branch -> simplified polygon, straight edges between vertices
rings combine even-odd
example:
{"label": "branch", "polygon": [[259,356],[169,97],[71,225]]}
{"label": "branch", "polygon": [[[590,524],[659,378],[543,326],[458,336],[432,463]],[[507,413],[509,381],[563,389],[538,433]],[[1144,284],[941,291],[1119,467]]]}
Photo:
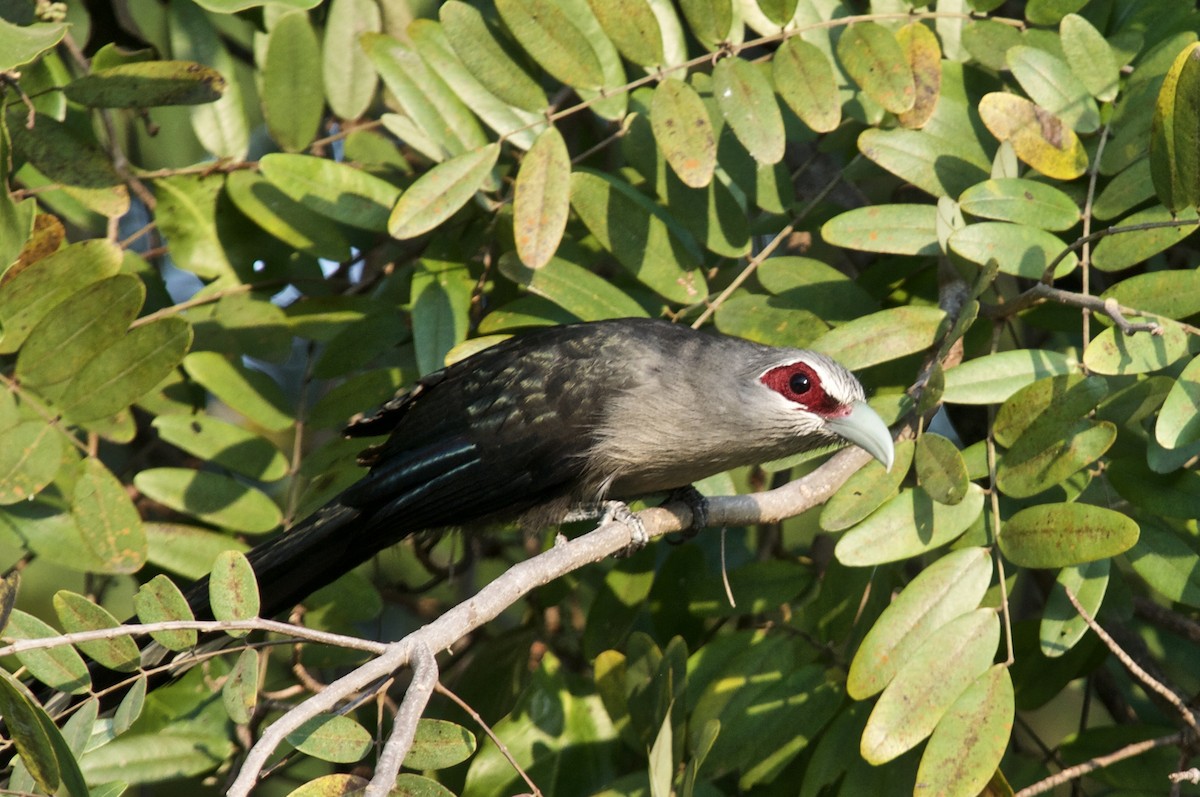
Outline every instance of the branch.
{"label": "branch", "polygon": [[1160,747],[1182,744],[1183,740],[1183,732],[1131,744],[1109,754],[1097,757],[1061,771],[1055,775],[1044,779],[1016,793],[1015,797],[1033,797],[1092,772],[1112,765],[1121,761]]}
{"label": "branch", "polygon": [[1173,706],[1180,714],[1184,721],[1196,735],[1200,737],[1200,728],[1194,713],[1177,694],[1152,676],[1132,659],[1081,605],[1074,594],[1070,589],[1065,589],[1066,595],[1081,617],[1134,677]]}
{"label": "branch", "polygon": [[[396,642],[388,644],[379,657],[355,669],[290,710],[268,728],[247,754],[240,772],[227,793],[231,797],[246,797],[256,785],[258,776],[277,747],[292,732],[314,716],[334,710],[341,701],[411,663],[416,649],[444,650],[492,620],[531,591],[584,566],[603,560],[627,549],[634,537],[628,524],[611,520],[589,533],[569,541],[561,538],[552,548],[532,558],[517,563],[472,596],[423,627]],[[807,510],[827,500],[854,472],[871,459],[869,454],[855,447],[841,450],[815,471],[774,491],[746,495],[709,498],[708,522],[713,527],[777,522]],[[654,538],[691,527],[691,509],[682,501],[637,512],[648,536]]]}
{"label": "branch", "polygon": [[261,631],[275,633],[317,643],[380,654],[387,650],[387,645],[355,637],[316,630],[284,622],[257,618],[249,620],[229,621],[204,621],[188,620],[166,621],[144,624],[130,624],[101,629],[61,634],[51,637],[15,640],[7,645],[0,647],[0,658],[27,651],[46,649],[129,636],[143,636],[162,631],[193,630],[204,633],[235,631]]}
{"label": "branch", "polygon": [[[1056,288],[1040,282],[1011,301],[1002,304],[982,305],[980,312],[982,316],[993,319],[1003,319],[1048,300],[1106,315],[1127,335],[1140,331],[1147,331],[1153,334],[1162,334],[1161,325],[1155,322],[1131,322],[1125,316],[1135,315],[1156,318],[1166,318],[1158,314],[1121,305],[1112,298],[1104,299],[1100,297],[1076,293]],[[1192,335],[1200,335],[1200,328],[1170,319]]]}
{"label": "branch", "polygon": [[393,722],[392,732],[376,764],[376,771],[365,791],[365,797],[387,797],[391,792],[404,759],[414,740],[419,720],[438,681],[438,666],[432,651],[419,642],[414,649],[413,678]]}

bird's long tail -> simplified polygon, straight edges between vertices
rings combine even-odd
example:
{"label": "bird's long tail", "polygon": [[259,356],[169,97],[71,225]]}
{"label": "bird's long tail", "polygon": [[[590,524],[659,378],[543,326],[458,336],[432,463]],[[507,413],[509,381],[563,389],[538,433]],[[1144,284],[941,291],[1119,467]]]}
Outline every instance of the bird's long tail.
{"label": "bird's long tail", "polygon": [[[259,614],[263,617],[271,617],[289,609],[306,597],[377,553],[381,546],[375,545],[371,539],[364,539],[364,532],[371,513],[357,508],[346,506],[335,500],[306,518],[290,530],[254,547],[246,554],[258,582],[261,605]],[[200,619],[212,617],[209,596],[209,578],[205,577],[192,586],[185,594],[192,611]]]}

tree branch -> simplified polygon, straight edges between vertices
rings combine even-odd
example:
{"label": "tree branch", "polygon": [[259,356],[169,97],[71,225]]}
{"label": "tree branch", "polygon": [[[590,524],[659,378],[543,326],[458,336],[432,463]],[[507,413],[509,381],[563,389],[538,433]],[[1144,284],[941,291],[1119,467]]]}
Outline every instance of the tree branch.
{"label": "tree branch", "polygon": [[[566,574],[627,549],[633,539],[629,525],[611,520],[589,533],[571,540],[561,539],[548,551],[516,564],[472,596],[423,627],[396,642],[388,644],[380,656],[354,670],[296,706],[268,728],[246,756],[241,771],[226,794],[235,797],[249,795],[267,761],[286,736],[313,717],[335,709],[341,701],[411,663],[414,651],[420,646],[433,651],[447,649],[478,628],[491,621],[525,595]],[[855,447],[841,450],[815,471],[776,490],[746,495],[710,497],[707,518],[712,527],[776,522],[798,514],[827,500],[854,472],[871,459],[869,454]],[[649,537],[654,538],[691,527],[691,509],[682,501],[637,512]]]}

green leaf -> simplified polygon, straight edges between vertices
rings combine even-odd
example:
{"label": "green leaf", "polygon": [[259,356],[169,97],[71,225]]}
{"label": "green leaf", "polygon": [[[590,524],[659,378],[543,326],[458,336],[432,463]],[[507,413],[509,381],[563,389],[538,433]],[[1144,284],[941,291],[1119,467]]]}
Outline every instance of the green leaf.
{"label": "green leaf", "polygon": [[77,374],[91,361],[112,345],[112,341],[123,335],[141,307],[145,297],[145,289],[140,280],[130,274],[119,274],[90,284],[54,306],[33,329],[20,351],[17,363],[17,374],[22,383],[41,387],[61,384]]}
{"label": "green leaf", "polygon": [[808,310],[831,324],[843,323],[879,310],[878,301],[846,275],[824,262],[804,257],[781,256],[769,258],[761,263],[756,273],[759,283],[788,306]]}
{"label": "green leaf", "polygon": [[218,352],[192,352],[183,360],[183,365],[189,376],[215,395],[218,399],[248,419],[271,431],[281,431],[293,426],[294,420],[287,405],[287,400],[278,385],[263,372],[247,368],[240,363],[234,363]]}
{"label": "green leaf", "polygon": [[1046,602],[1040,626],[1039,637],[1042,654],[1048,658],[1061,656],[1073,648],[1088,630],[1088,625],[1074,608],[1067,596],[1068,590],[1076,597],[1091,617],[1095,617],[1099,611],[1108,586],[1110,565],[1110,559],[1100,559],[1096,561],[1065,567],[1061,570]]}
{"label": "green leaf", "polygon": [[1027,434],[1034,437],[1045,436],[1047,440],[1057,439],[1052,436],[1070,427],[1074,422],[1093,410],[1107,394],[1107,381],[1099,377],[1085,377],[1079,373],[1045,378],[1019,389],[1006,401],[997,414],[993,429],[997,442],[1005,446],[1014,446],[1019,438]]}
{"label": "green leaf", "polygon": [[1114,458],[1106,472],[1110,484],[1127,500],[1136,506],[1159,516],[1189,519],[1200,516],[1200,472],[1184,469],[1172,473],[1162,474],[1152,472],[1143,461],[1125,458]]}
{"label": "green leaf", "polygon": [[979,217],[1016,223],[1053,231],[1066,231],[1080,222],[1080,210],[1071,198],[1055,187],[1031,180],[1018,178],[1006,178],[985,181],[965,191],[958,199],[963,212]]}
{"label": "green leaf", "polygon": [[75,422],[84,422],[108,417],[130,406],[156,386],[183,360],[192,340],[191,325],[178,317],[165,317],[132,329],[114,342],[79,371],[67,386],[60,401],[63,414]]}
{"label": "green leaf", "polygon": [[1099,109],[1087,89],[1066,63],[1054,55],[1042,49],[1023,45],[1010,48],[1006,54],[1006,60],[1013,75],[1032,100],[1043,109],[1061,119],[1078,133],[1094,133],[1100,126]]}
{"label": "green leaf", "polygon": [[740,142],[759,164],[774,164],[781,160],[785,151],[785,134],[782,117],[769,80],[759,66],[737,57],[721,59],[713,69],[713,93],[721,113]]}
{"label": "green leaf", "polygon": [[1084,173],[1088,164],[1088,157],[1078,136],[1062,119],[1031,101],[1013,94],[994,92],[985,95],[979,102],[979,113],[986,127],[1000,141],[1010,143],[1019,159],[1047,177],[1060,180],[1072,180]]}
{"label": "green leaf", "polygon": [[856,700],[863,700],[883,689],[930,635],[948,622],[977,608],[989,585],[993,569],[990,554],[986,548],[972,547],[958,550],[946,555],[920,573],[883,612],[862,642],[851,663],[846,686],[848,694]]}
{"label": "green leaf", "polygon": [[826,531],[842,531],[860,522],[887,501],[898,495],[899,487],[907,475],[912,461],[915,445],[911,440],[896,441],[894,463],[890,471],[884,469],[883,464],[874,459],[855,472],[824,506],[820,515],[820,527]]}
{"label": "green leaf", "polygon": [[1155,190],[1151,174],[1150,159],[1142,158],[1124,169],[1111,179],[1099,194],[1093,206],[1093,213],[1097,219],[1108,220],[1121,216],[1155,196]]}
{"label": "green leaf", "polygon": [[585,35],[560,6],[545,0],[496,0],[496,9],[513,35],[529,54],[554,78],[573,87],[583,89],[598,89],[605,83],[602,67]]}
{"label": "green leaf", "polygon": [[[365,778],[349,774],[333,774],[323,776],[310,781],[288,793],[287,797],[351,797],[363,793],[369,781]],[[425,794],[406,780],[412,774],[404,773],[398,777],[392,792],[406,787],[409,793],[417,797],[442,797],[433,793]],[[446,790],[446,797],[453,797],[453,793]]]}
{"label": "green leaf", "polygon": [[989,792],[988,784],[993,778],[1009,744],[1014,716],[1014,693],[1009,668],[1001,663],[992,666],[959,696],[938,722],[923,753],[916,782],[935,794],[980,794]]}
{"label": "green leaf", "polygon": [[[72,646],[62,645],[55,647],[23,651],[16,654],[17,658],[33,677],[50,687],[59,691],[75,695],[86,693],[92,684],[87,665]],[[13,611],[4,632],[5,636],[14,640],[51,638],[61,636],[57,630],[33,616],[18,609]]]}
{"label": "green leaf", "polygon": [[388,216],[400,195],[400,188],[361,169],[328,159],[299,154],[272,153],[264,156],[260,162],[262,174],[285,195],[322,216],[344,224],[374,232],[385,231]]}
{"label": "green leaf", "polygon": [[221,689],[222,703],[231,720],[237,725],[247,725],[251,720],[258,700],[259,678],[259,652],[252,648],[245,648],[239,655],[229,673]]}
{"label": "green leaf", "polygon": [[869,718],[861,740],[860,752],[868,762],[876,765],[890,761],[918,744],[933,732],[947,711],[992,663],[999,639],[1000,627],[997,613],[990,609],[979,609],[951,620],[931,634],[902,667],[880,697]]}
{"label": "green leaf", "polygon": [[[1187,334],[1178,325],[1166,319],[1156,319],[1161,326],[1162,334],[1156,335],[1145,331],[1127,334],[1114,327],[1104,330],[1089,343],[1084,352],[1083,362],[1091,371],[1101,374],[1135,374],[1152,372],[1172,365],[1188,354]],[[1142,319],[1132,318],[1136,322]]]}
{"label": "green leaf", "polygon": [[[537,136],[548,127],[544,114],[523,109],[525,100],[534,102],[538,110],[544,110],[547,101],[537,84],[503,53],[490,53],[486,46],[499,47],[491,38],[482,46],[472,50],[471,58],[486,60],[490,57],[504,60],[484,78],[479,77],[470,70],[452,44],[442,24],[432,20],[418,19],[409,24],[407,32],[414,46],[431,69],[436,72],[465,104],[501,137],[519,149],[527,150]],[[520,76],[493,93],[496,88],[489,83],[504,70],[509,70]],[[531,92],[520,103],[510,104],[499,97],[499,90],[516,95]],[[448,6],[463,7],[462,3],[447,3],[442,6],[444,15]],[[465,33],[463,26],[457,25],[456,32]],[[478,16],[478,12],[468,7],[468,13]]]}
{"label": "green leaf", "polygon": [[928,205],[901,204],[897,205],[875,205],[844,212],[825,223],[821,229],[822,236],[830,245],[866,251],[908,255],[931,255],[940,253],[936,230],[936,208]]}
{"label": "green leaf", "polygon": [[[237,551],[228,550],[219,553],[213,564],[209,582],[209,596],[214,618],[221,621],[247,620],[257,616],[260,608],[260,597],[255,575],[245,555]],[[247,635],[249,630],[227,631],[230,636],[241,637]]]}
{"label": "green leaf", "polygon": [[191,515],[201,520],[230,530],[253,534],[266,533],[278,527],[282,519],[282,514],[278,506],[265,494],[232,478],[221,474],[184,468],[151,468],[139,472],[134,479],[135,487],[148,497],[179,512]]}
{"label": "green leaf", "polygon": [[811,344],[827,327],[817,316],[805,310],[793,308],[778,298],[757,294],[736,295],[719,306],[714,317],[715,326],[724,334],[745,338],[768,345],[802,348]]}
{"label": "green leaf", "polygon": [[1028,21],[1036,25],[1057,25],[1065,15],[1078,10],[1086,4],[1087,0],[1030,0],[1025,9],[1025,16]]}
{"label": "green leaf", "polygon": [[128,191],[107,157],[92,140],[82,138],[67,126],[45,115],[38,116],[35,128],[29,129],[24,125],[23,108],[19,110],[10,106],[7,116],[14,151],[38,169],[50,183],[49,187],[61,187],[67,201],[75,202],[90,211],[112,219],[124,215],[130,207]]}
{"label": "green leaf", "polygon": [[841,122],[841,105],[834,72],[827,56],[817,47],[799,37],[792,37],[784,40],[772,58],[773,81],[779,95],[793,112],[816,133],[828,133],[836,129]]}
{"label": "green leaf", "polygon": [[997,539],[1001,549],[1007,559],[1020,566],[1035,568],[1054,568],[1080,564],[1117,555],[1131,548],[1138,539],[1138,524],[1125,515],[1102,507],[1075,503],[1033,505],[1019,511],[1003,525]]}
{"label": "green leaf", "polygon": [[[984,266],[994,259],[1001,272],[1034,280],[1041,280],[1049,264],[1066,249],[1066,245],[1052,233],[1032,226],[1002,222],[979,222],[967,226],[953,233],[949,239],[950,249],[956,254],[973,263]],[[1054,278],[1062,277],[1074,271],[1078,264],[1078,256],[1072,251],[1056,264]]]}
{"label": "green leaf", "polygon": [[[936,112],[929,124],[922,130],[868,128],[859,135],[858,146],[863,155],[890,172],[934,196],[956,196],[969,187],[989,177],[987,162],[977,151],[977,143],[972,139],[963,140],[962,135],[971,135],[970,131],[942,130],[940,135],[935,135],[933,131],[940,126]],[[939,101],[939,108],[949,102],[944,94]]]}
{"label": "green leaf", "polygon": [[54,427],[42,420],[29,420],[21,423],[5,432],[4,444],[0,449],[0,505],[9,505],[28,500],[48,486],[54,479],[62,464],[63,435]]}
{"label": "green leaf", "polygon": [[968,24],[963,31],[962,42],[965,49],[983,66],[996,71],[1007,69],[1006,52],[1011,48],[1022,43],[1020,31],[1013,26],[991,19],[977,19]]}
{"label": "green leaf", "polygon": [[1003,402],[1023,387],[1038,379],[1055,374],[1067,374],[1073,367],[1073,363],[1060,353],[1050,350],[1031,349],[1002,352],[972,359],[947,371],[942,400],[948,403],[967,404],[986,404]]}
{"label": "green leaf", "polygon": [[1123,227],[1164,222],[1181,222],[1177,225],[1147,229],[1122,231],[1105,237],[1095,246],[1092,258],[1093,266],[1104,271],[1118,271],[1140,263],[1180,242],[1196,232],[1198,217],[1196,208],[1187,207],[1172,215],[1165,207],[1157,206],[1133,214],[1121,220],[1119,227]]}
{"label": "green leaf", "polygon": [[[218,71],[227,81],[225,91],[217,101],[192,107],[189,115],[194,133],[204,147],[215,156],[238,160],[245,158],[249,145],[251,123],[247,116],[240,71],[244,65],[231,54],[213,20],[197,4],[178,4],[168,7],[166,23],[172,57],[204,64]],[[162,221],[160,204],[158,219]],[[156,182],[156,188],[161,188],[161,182]]]}
{"label": "green leaf", "polygon": [[126,732],[140,716],[145,704],[148,677],[143,674],[134,680],[113,715],[112,731],[114,736],[118,736]]}
{"label": "green leaf", "polygon": [[645,317],[647,312],[625,293],[605,279],[575,264],[561,258],[554,257],[541,268],[535,270],[526,267],[509,252],[499,260],[499,272],[511,280],[526,287],[531,293],[544,297],[570,313],[577,319],[590,321],[610,318]]}
{"label": "green leaf", "polygon": [[833,357],[849,369],[854,370],[894,360],[927,349],[935,343],[946,317],[944,311],[933,307],[907,306],[883,310],[847,323],[824,334],[812,345],[813,349]]}
{"label": "green leaf", "polygon": [[447,364],[447,354],[466,338],[469,325],[467,310],[475,281],[462,264],[454,264],[449,268],[434,267],[430,261],[421,261],[420,267],[414,272],[412,288],[412,317],[414,345],[418,368],[423,375],[440,369]]}
{"label": "green leaf", "polygon": [[[704,47],[711,51],[719,50],[725,41],[729,41],[735,29],[733,3],[729,0],[681,0],[680,4],[691,32]],[[742,28],[740,13],[736,28],[739,33]]]}
{"label": "green leaf", "polygon": [[458,724],[444,720],[422,718],[418,723],[412,745],[404,761],[404,766],[410,769],[423,770],[434,770],[448,768],[469,759],[474,753],[478,744],[473,734]]}
{"label": "green leaf", "polygon": [[513,212],[514,236],[518,254],[524,264],[533,269],[541,269],[552,259],[562,239],[570,210],[570,157],[561,133],[555,127],[548,127],[536,140],[523,159],[514,185]]}
{"label": "green leaf", "polygon": [[[141,586],[133,597],[134,608],[140,621],[145,624],[178,620],[189,621],[194,620],[194,615],[180,589],[166,575],[160,574]],[[169,650],[176,651],[187,650],[197,643],[197,632],[193,630],[152,632],[151,637]]]}
{"label": "green leaf", "polygon": [[707,293],[707,287],[698,266],[701,259],[695,242],[665,210],[628,186],[626,182],[592,170],[578,170],[572,174],[571,195],[572,206],[598,241],[642,283],[670,301],[685,303],[697,301]]}
{"label": "green leaf", "polygon": [[420,177],[400,198],[392,210],[387,223],[388,234],[400,239],[413,238],[436,228],[466,204],[484,185],[490,177],[500,152],[499,144],[490,144],[480,149],[464,153],[436,166]]}
{"label": "green leaf", "polygon": [[[56,613],[65,630],[69,633],[116,628],[121,624],[111,613],[81,595],[61,589],[54,595],[53,602]],[[131,672],[137,669],[140,663],[140,653],[136,644],[130,636],[126,635],[104,640],[80,643],[76,645],[83,653],[106,668],[122,672]]]}
{"label": "green leaf", "polygon": [[837,543],[835,551],[838,561],[847,566],[871,566],[909,558],[944,545],[957,537],[981,517],[984,495],[982,488],[972,482],[963,501],[955,505],[937,503],[921,489],[905,489],[864,520],[845,533]]}
{"label": "green leaf", "polygon": [[538,83],[515,62],[498,39],[498,35],[486,21],[478,10],[463,1],[451,0],[440,7],[438,13],[443,29],[455,52],[469,71],[490,93],[519,109],[530,112],[541,112],[550,104]]}
{"label": "green leaf", "polygon": [[361,760],[372,748],[372,738],[370,733],[358,723],[349,717],[325,715],[316,717],[308,721],[287,736],[287,741],[302,752],[322,760],[339,763],[352,763]]}
{"label": "green leaf", "polygon": [[966,467],[959,449],[948,439],[937,434],[925,433],[917,439],[914,458],[919,485],[936,501],[946,504],[956,504],[962,501],[966,494],[969,481]]}
{"label": "green leaf", "polygon": [[1200,43],[1193,42],[1180,52],[1169,69],[1159,90],[1151,124],[1149,144],[1151,177],[1158,195],[1164,205],[1173,212],[1194,206],[1200,201],[1200,156],[1196,151],[1195,142],[1200,134],[1200,111],[1195,102],[1196,93],[1200,86]]}
{"label": "green leaf", "polygon": [[6,732],[14,742],[24,764],[40,788],[50,795],[57,792],[61,782],[60,766],[51,734],[58,734],[57,729],[41,707],[37,705],[23,685],[7,672],[0,670],[0,713],[5,719]]}
{"label": "green leaf", "polygon": [[218,197],[224,184],[224,178],[219,176],[199,177],[180,175],[154,181],[155,195],[158,203],[155,216],[160,231],[169,242],[172,262],[178,267],[192,272],[206,281],[234,274],[226,250],[218,236],[216,226]]}
{"label": "green leaf", "polygon": [[1175,449],[1190,445],[1200,440],[1200,357],[1196,357],[1184,368],[1168,393],[1158,417],[1155,429],[1155,438],[1164,448]]}
{"label": "green leaf", "polygon": [[589,0],[589,5],[605,33],[625,58],[634,63],[646,67],[651,67],[664,64],[663,34],[654,10],[648,0]]}
{"label": "green leaf", "polygon": [[694,188],[703,188],[711,183],[716,163],[716,138],[707,109],[697,92],[687,82],[669,77],[661,82],[654,91],[650,119],[655,139],[672,170],[684,184]]}
{"label": "green leaf", "polygon": [[869,21],[852,24],[844,30],[837,43],[837,56],[849,75],[869,97],[891,113],[900,114],[911,109],[916,99],[916,92],[912,70],[895,35],[882,25]]}
{"label": "green leaf", "polygon": [[395,97],[403,114],[434,147],[422,149],[424,155],[437,162],[478,151],[486,145],[487,139],[473,114],[411,47],[385,35],[368,33],[362,37],[363,44],[388,88]]}
{"label": "green leaf", "polygon": [[997,466],[996,479],[997,488],[1007,495],[1018,498],[1028,498],[1039,494],[1063,482],[1104,455],[1116,440],[1117,434],[1115,425],[1109,422],[1096,423],[1084,418],[1069,427],[1046,431],[1050,434],[1036,434],[1032,431],[1018,439],[1012,448],[1002,456]]}
{"label": "green leaf", "polygon": [[225,534],[198,527],[179,524],[147,523],[146,527],[148,546],[148,561],[158,567],[189,579],[199,579],[208,574],[214,558],[220,553],[231,548],[245,552],[249,546]]}
{"label": "green leaf", "polygon": [[94,556],[103,573],[133,573],[140,569],[147,559],[147,541],[140,516],[124,486],[99,459],[88,457],[79,462],[71,502],[71,515],[84,543]]}
{"label": "green leaf", "polygon": [[380,7],[371,0],[332,0],[328,9],[322,45],[322,72],[325,95],[333,112],[343,119],[351,120],[361,117],[368,109],[375,95],[378,77],[360,41],[360,35],[368,32],[379,33],[382,29],[382,17]]}
{"label": "green leaf", "polygon": [[1061,41],[1064,53],[1073,73],[1096,99],[1106,102],[1112,101],[1119,91],[1120,67],[1112,48],[1097,29],[1083,17],[1072,13],[1064,16],[1060,24]]}
{"label": "green leaf", "polygon": [[207,462],[261,481],[275,481],[287,475],[288,462],[282,451],[266,439],[250,431],[215,417],[204,415],[160,415],[151,422],[161,439]]}
{"label": "green leaf", "polygon": [[63,23],[52,24],[40,23],[29,25],[14,25],[6,19],[0,19],[0,71],[8,72],[33,61],[56,46],[64,38],[69,26]]}
{"label": "green leaf", "polygon": [[[239,171],[229,175],[226,184],[226,194],[238,210],[261,228],[290,247],[314,256],[339,261],[347,260],[350,256],[350,245],[337,227],[328,223],[327,219],[287,195],[261,174],[247,171]],[[274,153],[263,158],[280,157],[293,157]]]}
{"label": "green leaf", "polygon": [[168,726],[149,733],[128,733],[86,754],[81,762],[83,771],[90,782],[98,783],[121,782],[155,782],[193,776],[212,770],[229,759],[235,753],[235,746],[225,736],[224,732],[208,731],[186,723],[176,723],[177,727]]}
{"label": "green leaf", "polygon": [[1200,606],[1200,556],[1195,549],[1181,538],[1181,533],[1152,523],[1144,523],[1139,538],[1126,555],[1135,572],[1153,589],[1168,600],[1183,603],[1195,608]]}
{"label": "green leaf", "polygon": [[87,106],[106,108],[148,108],[161,106],[202,104],[216,101],[225,90],[226,82],[217,70],[198,63],[187,61],[146,61],[119,65],[95,71],[88,75],[76,79],[64,87],[64,93],[70,100]]}
{"label": "green leaf", "polygon": [[38,324],[53,308],[76,292],[94,283],[118,274],[123,254],[118,246],[104,239],[93,239],[70,245],[27,265],[18,264],[6,271],[0,284],[0,324],[3,328],[3,336],[0,340],[0,353],[10,354],[17,351]]}

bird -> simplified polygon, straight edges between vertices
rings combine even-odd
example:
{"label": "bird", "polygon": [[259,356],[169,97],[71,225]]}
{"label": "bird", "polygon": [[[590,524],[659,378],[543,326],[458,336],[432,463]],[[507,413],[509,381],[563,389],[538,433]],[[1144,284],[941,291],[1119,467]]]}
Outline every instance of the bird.
{"label": "bird", "polygon": [[[251,549],[246,555],[259,583],[261,617],[277,615],[376,554],[417,532],[454,528],[474,529],[514,518],[528,528],[544,528],[563,521],[574,509],[678,490],[708,476],[818,448],[856,444],[891,469],[893,441],[884,421],[866,404],[863,387],[851,372],[830,358],[814,351],[769,346],[656,319],[627,318],[552,326],[507,339],[424,377],[371,414],[351,423],[344,432],[351,438],[387,437],[359,455],[367,474],[291,529]],[[206,579],[186,593],[194,612],[209,616]]]}

